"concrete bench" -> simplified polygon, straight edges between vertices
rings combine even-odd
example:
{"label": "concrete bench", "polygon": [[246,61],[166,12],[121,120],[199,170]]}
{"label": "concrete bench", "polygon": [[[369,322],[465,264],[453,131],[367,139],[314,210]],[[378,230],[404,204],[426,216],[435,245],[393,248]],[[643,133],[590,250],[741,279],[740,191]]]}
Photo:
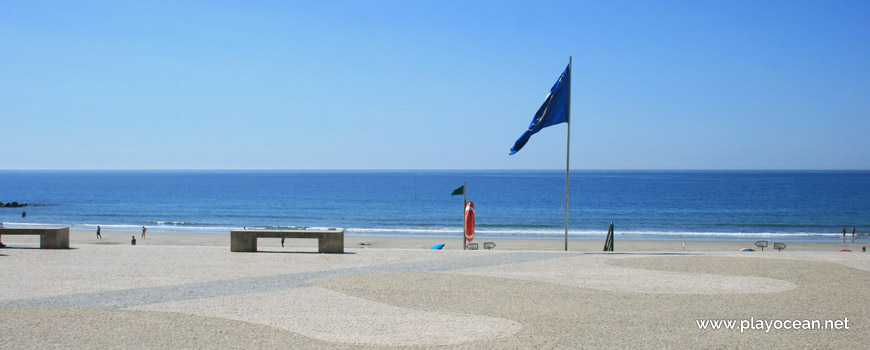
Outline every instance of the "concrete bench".
{"label": "concrete bench", "polygon": [[337,229],[335,230],[238,230],[231,231],[231,252],[257,252],[257,238],[261,237],[272,238],[317,238],[319,243],[318,250],[321,253],[329,253],[344,254],[344,229]]}
{"label": "concrete bench", "polygon": [[69,227],[64,228],[0,228],[0,235],[4,236],[9,235],[40,235],[40,249],[69,249]]}

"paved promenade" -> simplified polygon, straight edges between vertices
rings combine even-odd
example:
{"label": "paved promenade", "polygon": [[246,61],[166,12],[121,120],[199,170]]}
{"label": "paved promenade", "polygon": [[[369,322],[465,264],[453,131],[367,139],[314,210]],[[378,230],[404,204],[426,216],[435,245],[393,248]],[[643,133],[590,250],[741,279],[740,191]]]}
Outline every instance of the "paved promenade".
{"label": "paved promenade", "polygon": [[[81,244],[70,250],[40,250],[30,246],[0,250],[0,333],[0,348],[353,348],[407,346],[430,348],[556,348],[579,346],[602,348],[647,347],[786,347],[857,348],[869,343],[870,255],[857,253],[690,253],[603,253],[527,251],[436,251],[401,249],[348,249],[348,254],[336,255],[271,248],[259,253],[231,253],[227,247],[209,246]],[[760,319],[849,319],[849,330],[698,330],[698,319]]]}

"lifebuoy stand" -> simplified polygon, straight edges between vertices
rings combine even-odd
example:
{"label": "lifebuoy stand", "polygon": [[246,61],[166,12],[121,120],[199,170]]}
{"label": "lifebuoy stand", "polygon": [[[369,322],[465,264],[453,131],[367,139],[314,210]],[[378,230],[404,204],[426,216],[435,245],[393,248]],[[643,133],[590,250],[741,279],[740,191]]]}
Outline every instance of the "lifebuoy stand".
{"label": "lifebuoy stand", "polygon": [[468,242],[472,242],[474,238],[475,212],[473,202],[467,202],[465,207],[464,222],[464,230],[465,246]]}

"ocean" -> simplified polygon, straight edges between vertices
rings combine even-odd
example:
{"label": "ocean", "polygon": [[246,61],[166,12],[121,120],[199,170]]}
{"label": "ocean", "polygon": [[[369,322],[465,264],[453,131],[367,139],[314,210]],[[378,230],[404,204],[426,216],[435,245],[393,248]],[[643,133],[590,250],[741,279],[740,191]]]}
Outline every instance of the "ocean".
{"label": "ocean", "polygon": [[[349,235],[430,236],[458,236],[462,231],[463,196],[451,196],[452,191],[466,182],[468,200],[475,203],[477,237],[560,238],[564,236],[565,171],[0,171],[0,202],[30,203],[26,208],[0,208],[0,219],[6,227],[69,226],[74,229],[93,230],[100,224],[105,230],[138,231],[145,224],[150,232],[223,233],[244,227],[255,228],[344,227]],[[870,228],[870,171],[572,171],[570,182],[569,235],[574,238],[602,239],[612,221],[617,235],[634,239],[779,239],[795,241],[835,241],[854,226],[864,240]]]}

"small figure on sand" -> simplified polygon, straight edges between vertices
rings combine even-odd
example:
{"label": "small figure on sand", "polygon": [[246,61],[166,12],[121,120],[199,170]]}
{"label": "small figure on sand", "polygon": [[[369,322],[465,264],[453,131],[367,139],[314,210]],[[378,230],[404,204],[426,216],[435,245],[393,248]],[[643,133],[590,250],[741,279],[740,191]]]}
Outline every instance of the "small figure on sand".
{"label": "small figure on sand", "polygon": [[[6,245],[2,243],[2,239],[1,239],[0,239],[0,248],[5,248],[6,246]],[[0,222],[0,228],[3,228],[3,223],[1,219]],[[0,238],[1,238],[3,237],[1,235]]]}
{"label": "small figure on sand", "polygon": [[843,243],[845,243],[846,239],[846,227],[843,227],[842,233],[843,237]]}
{"label": "small figure on sand", "polygon": [[283,236],[281,239],[281,246],[284,247],[285,239]]}
{"label": "small figure on sand", "polygon": [[852,243],[856,242],[855,241],[855,236],[856,228],[853,226],[851,233],[852,231]]}
{"label": "small figure on sand", "polygon": [[131,241],[131,245],[136,245],[137,240],[136,240],[135,236],[130,236],[132,237]]}
{"label": "small figure on sand", "polygon": [[101,232],[101,227],[98,225],[96,232],[96,235],[97,239],[102,239]]}
{"label": "small figure on sand", "polygon": [[[144,239],[146,234],[147,229],[144,225],[142,228],[142,231],[141,238]],[[844,229],[845,231],[845,228]]]}

